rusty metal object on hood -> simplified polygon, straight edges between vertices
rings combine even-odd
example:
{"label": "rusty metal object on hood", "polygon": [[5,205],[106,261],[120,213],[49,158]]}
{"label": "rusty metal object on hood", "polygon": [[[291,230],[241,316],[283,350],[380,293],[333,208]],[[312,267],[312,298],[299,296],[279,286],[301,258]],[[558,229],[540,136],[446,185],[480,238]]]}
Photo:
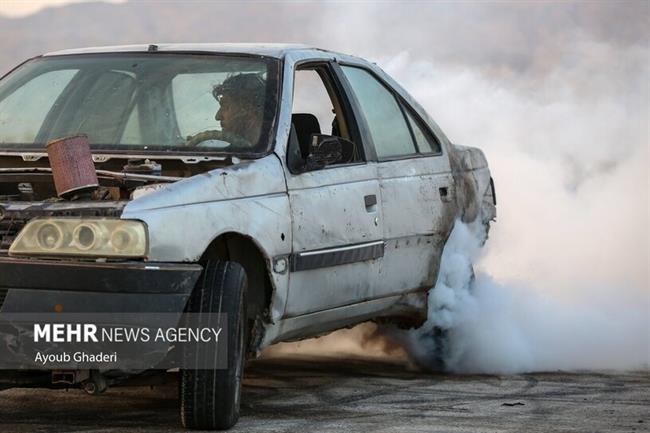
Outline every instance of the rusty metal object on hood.
{"label": "rusty metal object on hood", "polygon": [[79,193],[88,191],[98,187],[98,180],[87,136],[85,135],[77,135],[62,138],[50,141],[47,145],[47,151],[49,160],[53,175],[56,190],[59,197],[69,197]]}

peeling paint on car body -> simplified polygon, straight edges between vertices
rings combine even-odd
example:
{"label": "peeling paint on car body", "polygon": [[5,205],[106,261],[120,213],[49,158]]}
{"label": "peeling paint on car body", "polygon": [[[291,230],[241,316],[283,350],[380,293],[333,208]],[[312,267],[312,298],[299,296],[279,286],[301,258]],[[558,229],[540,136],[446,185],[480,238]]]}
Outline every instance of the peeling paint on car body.
{"label": "peeling paint on car body", "polygon": [[[225,233],[238,233],[253,239],[268,260],[273,257],[291,254],[291,226],[289,206],[284,178],[280,163],[274,154],[261,159],[249,161],[204,173],[175,183],[130,202],[124,210],[122,217],[141,220],[147,223],[150,235],[149,260],[160,262],[197,262],[214,239]],[[271,317],[274,322],[283,316],[288,275],[271,272],[270,276],[276,290],[271,309]],[[278,233],[285,233],[285,240],[281,239]]]}

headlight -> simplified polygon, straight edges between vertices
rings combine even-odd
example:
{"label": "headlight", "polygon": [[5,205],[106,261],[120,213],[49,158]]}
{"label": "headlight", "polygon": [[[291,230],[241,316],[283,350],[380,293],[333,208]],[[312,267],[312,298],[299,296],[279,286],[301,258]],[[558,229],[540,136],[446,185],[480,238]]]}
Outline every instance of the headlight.
{"label": "headlight", "polygon": [[45,218],[31,220],[22,230],[12,244],[9,250],[9,255],[89,256],[98,257],[138,258],[146,256],[148,247],[147,230],[145,224],[139,221],[104,218]]}

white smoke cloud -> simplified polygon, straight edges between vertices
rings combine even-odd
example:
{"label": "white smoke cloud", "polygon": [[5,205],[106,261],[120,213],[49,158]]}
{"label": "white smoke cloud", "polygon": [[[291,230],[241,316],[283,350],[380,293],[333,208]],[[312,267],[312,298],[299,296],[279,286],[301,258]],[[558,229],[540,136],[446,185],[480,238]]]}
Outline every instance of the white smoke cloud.
{"label": "white smoke cloud", "polygon": [[[596,104],[559,89],[549,101],[535,100],[491,81],[472,71],[432,65],[426,62],[417,62],[404,53],[384,63],[386,70],[401,80],[440,124],[452,141],[482,148],[487,156],[496,185],[499,217],[487,246],[491,252],[484,262],[496,277],[520,278],[550,288],[557,288],[556,294],[574,291],[577,285],[588,286],[590,290],[601,286],[648,293],[649,233],[648,123],[650,91],[646,88],[628,90],[627,95],[641,93],[647,97],[630,110],[624,93],[605,96]],[[566,78],[562,86],[569,87],[572,79]]]}
{"label": "white smoke cloud", "polygon": [[[467,238],[462,241],[463,247],[451,246],[458,254],[447,255],[441,275],[467,276],[467,263],[474,263],[478,273],[471,291],[466,286],[439,286],[432,292],[429,327],[442,325],[450,328],[451,348],[446,359],[452,371],[505,372],[598,368],[647,368],[650,363],[649,232],[649,143],[650,93],[647,82],[649,52],[635,47],[613,54],[612,47],[580,42],[569,50],[574,55],[584,49],[583,58],[567,66],[560,62],[544,78],[534,81],[539,93],[530,93],[530,87],[512,86],[470,69],[419,61],[406,52],[379,62],[405,85],[434,117],[453,141],[482,148],[488,157],[498,196],[498,220],[480,258]],[[606,69],[618,61],[621,69],[639,67],[633,74],[611,75],[608,83]],[[432,355],[433,341],[417,338],[425,354]]]}
{"label": "white smoke cloud", "polygon": [[[482,236],[476,225],[470,226],[457,222],[444,251],[438,283],[430,293],[428,322],[416,331],[388,331],[389,335],[404,343],[412,357],[421,367],[438,369],[443,368],[454,372],[509,373],[540,371],[592,369],[636,369],[649,367],[648,346],[650,335],[647,319],[647,310],[642,306],[621,305],[586,302],[577,305],[544,295],[534,288],[500,283],[481,271],[475,277],[471,266],[480,258]],[[445,338],[437,338],[433,332],[435,328],[447,330]]]}
{"label": "white smoke cloud", "polygon": [[[457,281],[467,281],[469,264],[473,264],[477,276],[471,288],[458,284],[432,291],[430,323],[417,333],[408,335],[392,330],[386,333],[406,342],[413,356],[434,368],[436,351],[432,325],[449,327],[450,346],[444,357],[451,371],[510,373],[528,371],[649,368],[650,362],[650,180],[649,176],[650,116],[650,49],[639,28],[613,33],[594,23],[605,13],[594,9],[590,17],[575,10],[585,27],[576,29],[559,26],[567,16],[526,16],[531,31],[510,19],[500,23],[508,28],[491,33],[495,39],[483,43],[484,54],[472,49],[467,40],[429,38],[430,52],[420,46],[398,52],[374,43],[373,30],[349,25],[365,14],[381,20],[381,11],[368,15],[366,10],[337,21],[335,34],[361,33],[354,38],[333,38],[329,45],[372,58],[416,97],[454,142],[484,149],[496,184],[498,216],[484,250],[479,253],[469,230],[457,226],[454,238],[463,245],[444,266],[443,273],[451,273]],[[341,353],[341,340],[348,340],[346,352],[358,356],[377,333],[366,326],[354,332],[337,333],[331,338],[302,343],[303,350],[323,353],[330,344]],[[475,18],[486,32],[496,14],[483,10]],[[494,53],[520,31],[525,38],[501,54]],[[555,30],[548,38],[535,32],[542,27]],[[431,51],[440,55],[439,61],[431,60]],[[445,10],[447,18],[457,12]]]}

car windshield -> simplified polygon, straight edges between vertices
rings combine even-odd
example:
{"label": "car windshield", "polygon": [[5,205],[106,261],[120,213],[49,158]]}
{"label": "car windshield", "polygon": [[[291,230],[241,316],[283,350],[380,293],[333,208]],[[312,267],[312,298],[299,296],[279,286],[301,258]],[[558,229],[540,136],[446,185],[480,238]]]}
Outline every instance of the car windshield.
{"label": "car windshield", "polygon": [[158,53],[96,54],[40,57],[26,63],[0,80],[0,150],[44,150],[48,141],[72,135],[86,134],[93,150],[117,151],[121,153],[149,151],[156,152],[248,154],[259,154],[267,151],[275,122],[278,102],[279,60],[256,56]]}

